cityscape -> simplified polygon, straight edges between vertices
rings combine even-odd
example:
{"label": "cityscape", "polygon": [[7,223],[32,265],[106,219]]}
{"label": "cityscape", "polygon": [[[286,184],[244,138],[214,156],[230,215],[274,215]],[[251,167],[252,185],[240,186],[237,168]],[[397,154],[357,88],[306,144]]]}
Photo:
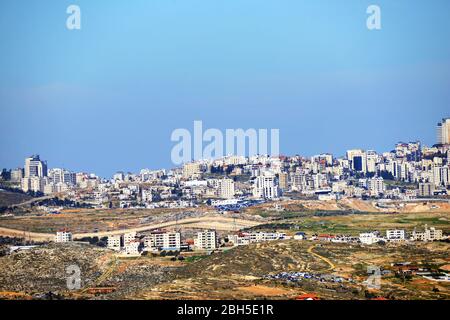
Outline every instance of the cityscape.
{"label": "cityscape", "polygon": [[[396,144],[393,150],[381,153],[371,150],[351,149],[341,159],[327,153],[310,157],[254,155],[250,156],[231,156],[193,161],[169,170],[142,169],[139,173],[117,172],[110,178],[102,178],[93,173],[73,172],[65,168],[53,168],[38,155],[26,157],[23,168],[3,169],[1,176],[2,202],[10,204],[1,206],[0,229],[3,256],[8,258],[32,253],[49,245],[64,250],[86,250],[90,245],[102,249],[97,255],[106,255],[114,261],[109,269],[83,289],[81,280],[57,293],[62,298],[101,296],[105,299],[144,295],[149,293],[136,292],[130,293],[115,282],[112,276],[123,263],[125,269],[136,263],[164,266],[169,261],[174,269],[188,269],[197,263],[226,254],[230,250],[239,257],[238,247],[250,247],[283,242],[293,246],[311,244],[307,251],[319,266],[302,268],[294,272],[289,264],[277,272],[255,277],[261,292],[249,293],[243,297],[271,296],[270,292],[280,290],[274,297],[305,299],[362,298],[381,298],[385,299],[422,298],[433,299],[447,294],[450,281],[448,258],[450,198],[449,161],[450,157],[450,118],[444,118],[436,127],[437,143],[432,146],[422,145],[419,141]],[[348,272],[345,266],[338,268],[333,260],[337,253],[320,254],[312,251],[316,247],[322,251],[325,243],[341,254],[356,247],[362,251],[374,248],[384,251],[432,250],[419,258],[409,253],[416,261],[393,260],[389,265],[374,266],[365,261],[369,270],[361,272],[369,278],[378,271],[378,284],[368,283],[360,274]],[[328,289],[327,293],[309,292],[301,294],[273,287],[277,282],[300,283],[300,279],[338,285],[340,289]],[[383,276],[413,282],[414,276],[428,281],[430,292],[405,287],[400,295],[397,291],[383,291],[380,282]],[[2,285],[8,289],[0,292],[27,296],[31,294],[24,284],[8,284],[3,275]],[[351,226],[357,216],[366,218],[362,225]],[[332,220],[350,217],[346,224]],[[35,292],[33,297],[41,297],[43,293]],[[320,263],[328,267],[325,274]],[[160,298],[169,293],[162,290]],[[21,288],[17,293],[10,287]],[[219,297],[228,298],[224,291]]]}
{"label": "cityscape", "polygon": [[[224,318],[259,318],[282,319],[310,312],[382,317],[397,311],[414,313],[426,301],[429,311],[450,301],[450,41],[450,0],[359,0],[337,1],[317,0],[175,1],[1,0],[0,5],[0,121],[0,315],[9,307],[15,316],[34,307],[46,309],[32,313],[64,317],[68,311],[83,320],[91,306],[105,318],[106,311],[129,318],[136,309],[179,319]],[[349,312],[360,306],[363,312]]]}

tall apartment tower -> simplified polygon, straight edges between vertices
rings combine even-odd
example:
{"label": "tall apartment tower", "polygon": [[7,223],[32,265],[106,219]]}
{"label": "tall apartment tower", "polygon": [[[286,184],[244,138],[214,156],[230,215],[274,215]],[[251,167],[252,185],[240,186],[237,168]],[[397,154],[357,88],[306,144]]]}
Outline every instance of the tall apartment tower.
{"label": "tall apartment tower", "polygon": [[40,178],[48,176],[47,175],[47,162],[45,161],[41,161],[39,155],[34,155],[30,157],[25,159],[25,163],[24,174],[25,178],[36,177],[40,177]]}
{"label": "tall apartment tower", "polygon": [[441,122],[437,124],[437,143],[440,144],[450,144],[450,118],[444,118]]}
{"label": "tall apartment tower", "polygon": [[233,180],[231,179],[221,179],[223,180],[219,180],[219,197],[225,199],[230,199],[234,198],[235,192],[235,185]]}
{"label": "tall apartment tower", "polygon": [[356,149],[354,150],[348,150],[347,153],[347,158],[349,161],[353,170],[366,173],[367,171],[367,155],[365,151],[360,149]]}

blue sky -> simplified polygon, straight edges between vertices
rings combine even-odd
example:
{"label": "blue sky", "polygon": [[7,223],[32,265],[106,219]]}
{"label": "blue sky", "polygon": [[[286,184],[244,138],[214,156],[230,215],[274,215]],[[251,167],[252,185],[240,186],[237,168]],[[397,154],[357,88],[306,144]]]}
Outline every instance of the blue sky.
{"label": "blue sky", "polygon": [[[0,167],[23,167],[23,158],[37,152],[53,167],[61,167],[108,176],[118,170],[137,171],[141,168],[171,168],[170,152],[174,144],[170,139],[171,132],[178,127],[192,130],[194,120],[202,120],[205,128],[279,128],[281,153],[311,155],[328,151],[339,157],[352,147],[388,151],[399,141],[420,140],[429,145],[435,143],[435,125],[443,116],[450,116],[450,2],[446,0],[370,0],[308,0],[135,0],[131,1],[111,0],[2,0],[0,4],[0,32],[1,44],[0,67]],[[366,27],[366,9],[371,4],[380,5],[382,15],[382,31],[369,31]],[[66,29],[66,9],[71,3],[81,7],[82,30],[72,31]]]}

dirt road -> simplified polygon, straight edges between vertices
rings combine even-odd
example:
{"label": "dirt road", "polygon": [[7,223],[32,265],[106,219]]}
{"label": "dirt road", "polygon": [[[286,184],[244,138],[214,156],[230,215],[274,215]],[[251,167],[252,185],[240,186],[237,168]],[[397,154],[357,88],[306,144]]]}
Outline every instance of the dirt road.
{"label": "dirt road", "polygon": [[[119,235],[130,232],[141,232],[156,229],[172,227],[176,226],[203,229],[213,229],[221,231],[237,231],[244,228],[253,227],[262,223],[257,221],[224,217],[214,215],[192,218],[188,218],[176,221],[170,221],[161,223],[145,225],[143,226],[118,230],[94,232],[90,233],[83,233],[73,234],[73,239],[78,239],[86,237],[99,237],[99,238],[112,235]],[[30,240],[39,241],[53,241],[55,234],[38,233],[1,227],[0,227],[0,235],[5,236],[25,238]]]}

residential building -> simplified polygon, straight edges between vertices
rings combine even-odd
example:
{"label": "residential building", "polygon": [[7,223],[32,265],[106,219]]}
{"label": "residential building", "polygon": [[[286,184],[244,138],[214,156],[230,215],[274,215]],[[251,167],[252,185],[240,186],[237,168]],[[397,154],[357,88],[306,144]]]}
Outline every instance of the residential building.
{"label": "residential building", "polygon": [[350,162],[351,168],[352,170],[365,173],[366,171],[367,173],[367,156],[364,150],[359,149],[355,149],[353,150],[348,150],[347,153],[347,158]]}
{"label": "residential building", "polygon": [[199,232],[198,231],[197,236],[194,240],[194,244],[195,248],[199,249],[208,250],[213,250],[217,248],[217,239],[216,232],[214,231],[202,231],[204,232]]}
{"label": "residential building", "polygon": [[443,121],[437,124],[437,143],[440,144],[450,144],[450,118],[445,118],[441,120]]}
{"label": "residential building", "polygon": [[225,199],[229,199],[234,198],[235,192],[235,185],[233,180],[231,179],[223,179],[219,180],[219,190],[218,194],[220,198]]}
{"label": "residential building", "polygon": [[386,239],[390,241],[396,241],[405,240],[405,230],[400,230],[394,229],[392,230],[387,230],[386,233]]}
{"label": "residential building", "polygon": [[11,181],[14,182],[21,182],[22,179],[24,175],[24,172],[22,168],[19,168],[11,170]]}
{"label": "residential building", "polygon": [[128,232],[130,233],[125,233],[123,236],[123,240],[124,246],[133,241],[136,240],[136,232]]}
{"label": "residential building", "polygon": [[140,253],[139,249],[140,243],[138,240],[134,240],[129,242],[124,245],[124,254],[127,255],[135,256],[140,255]]}
{"label": "residential building", "polygon": [[419,188],[418,193],[419,197],[432,197],[434,194],[434,184],[428,183],[419,183]]}
{"label": "residential building", "polygon": [[58,231],[55,236],[55,242],[60,243],[64,243],[72,241],[72,233],[71,233],[67,231],[63,230],[64,231]]}
{"label": "residential building", "polygon": [[412,240],[419,241],[430,241],[441,240],[444,238],[442,230],[435,229],[434,227],[428,228],[428,226],[425,226],[425,228],[424,232],[417,232],[414,228],[414,230],[411,236]]}
{"label": "residential building", "polygon": [[385,193],[385,188],[384,179],[381,177],[374,177],[370,179],[368,179],[367,184],[367,188],[369,191],[371,196],[373,196],[377,197]]}
{"label": "residential building", "polygon": [[183,169],[183,178],[188,179],[196,177],[200,175],[201,171],[201,167],[200,163],[194,162],[190,163],[184,164]]}
{"label": "residential building", "polygon": [[179,251],[181,246],[181,236],[179,232],[167,232],[159,231],[157,232],[153,232],[149,235],[144,238],[144,246],[152,250]]}
{"label": "residential building", "polygon": [[273,173],[266,171],[257,176],[254,182],[253,192],[253,196],[257,198],[270,199],[279,198],[279,191],[275,175]]}
{"label": "residential building", "polygon": [[25,159],[25,166],[24,168],[25,178],[36,177],[46,177],[47,175],[47,162],[45,161],[41,161],[39,155],[34,155],[30,157]]}
{"label": "residential building", "polygon": [[121,249],[121,236],[119,235],[111,235],[113,236],[108,236],[107,243],[107,248],[117,251],[120,251]]}
{"label": "residential building", "polygon": [[361,243],[371,245],[377,243],[381,241],[385,241],[385,239],[380,236],[379,232],[369,232],[365,233],[361,233],[359,236],[359,239]]}
{"label": "residential building", "polygon": [[289,190],[288,189],[288,173],[284,172],[281,172],[279,175],[279,188],[283,191]]}

